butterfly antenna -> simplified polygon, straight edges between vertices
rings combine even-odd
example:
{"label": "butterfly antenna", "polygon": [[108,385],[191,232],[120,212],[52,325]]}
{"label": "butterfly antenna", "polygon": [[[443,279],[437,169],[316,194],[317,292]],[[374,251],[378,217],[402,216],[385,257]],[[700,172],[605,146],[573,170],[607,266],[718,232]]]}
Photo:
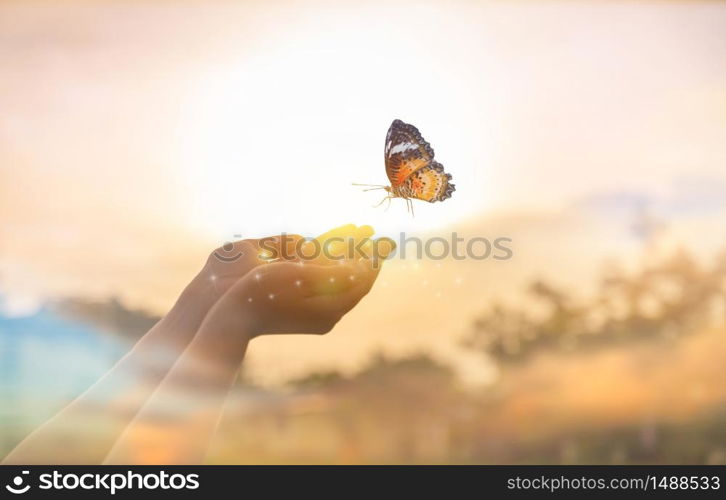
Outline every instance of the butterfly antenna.
{"label": "butterfly antenna", "polygon": [[373,190],[385,189],[386,186],[382,185],[361,184],[356,183],[352,183],[352,185],[357,186],[363,186],[368,188],[362,190],[365,192]]}

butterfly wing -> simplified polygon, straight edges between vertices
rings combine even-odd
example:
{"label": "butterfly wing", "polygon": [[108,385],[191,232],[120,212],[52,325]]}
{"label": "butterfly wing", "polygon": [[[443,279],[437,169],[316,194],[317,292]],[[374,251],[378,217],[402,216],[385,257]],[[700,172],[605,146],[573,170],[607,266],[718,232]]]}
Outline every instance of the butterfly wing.
{"label": "butterfly wing", "polygon": [[451,175],[445,172],[443,166],[434,160],[431,165],[426,166],[413,172],[404,182],[400,190],[406,197],[418,199],[432,203],[438,201],[442,201],[450,197],[455,190],[455,185],[450,183]]}
{"label": "butterfly wing", "polygon": [[386,171],[392,187],[401,187],[411,174],[431,164],[434,156],[434,152],[430,145],[425,141],[416,127],[396,119],[390,126],[386,137],[385,152],[385,161]]}

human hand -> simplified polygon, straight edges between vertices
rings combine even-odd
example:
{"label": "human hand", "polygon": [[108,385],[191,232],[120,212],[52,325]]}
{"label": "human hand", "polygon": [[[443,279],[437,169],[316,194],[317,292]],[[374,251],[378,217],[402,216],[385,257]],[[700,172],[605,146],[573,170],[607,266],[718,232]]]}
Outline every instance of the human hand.
{"label": "human hand", "polygon": [[329,332],[337,322],[369,292],[379,272],[379,268],[373,266],[371,260],[355,261],[349,260],[337,265],[325,265],[302,262],[285,262],[273,263],[247,275],[233,286],[210,312],[209,322],[215,322],[229,331],[242,331],[250,337],[266,334],[296,333],[323,334]]}
{"label": "human hand", "polygon": [[[368,226],[358,227],[350,225],[337,228],[318,237],[317,245],[324,246],[330,242],[339,243],[343,240],[368,244],[369,257],[347,254],[343,244],[337,248],[332,243],[327,252],[320,252],[313,258],[297,258],[272,263],[256,268],[232,286],[210,313],[205,323],[205,328],[210,329],[209,324],[215,324],[214,330],[227,332],[233,335],[242,332],[249,337],[265,334],[288,333],[326,333],[369,292],[377,276],[381,265],[380,258],[384,259],[393,249],[392,243],[376,245],[376,252],[370,252],[372,229]],[[303,250],[303,255],[310,255]]]}
{"label": "human hand", "polygon": [[194,294],[204,293],[212,296],[213,302],[222,297],[230,287],[254,268],[269,263],[266,254],[271,250],[278,254],[280,260],[294,260],[294,255],[282,247],[293,246],[303,238],[299,235],[289,234],[253,239],[246,239],[228,243],[216,249],[210,253],[204,266],[194,279],[189,287]]}
{"label": "human hand", "polygon": [[195,292],[211,291],[217,300],[235,283],[256,267],[274,262],[285,261],[297,262],[303,260],[318,264],[331,264],[339,262],[333,255],[343,257],[350,244],[367,243],[365,251],[371,252],[369,237],[374,233],[370,226],[357,227],[351,223],[333,229],[319,236],[312,241],[304,241],[302,236],[295,234],[284,234],[256,239],[246,239],[228,243],[211,252],[204,267],[193,280],[191,287]]}

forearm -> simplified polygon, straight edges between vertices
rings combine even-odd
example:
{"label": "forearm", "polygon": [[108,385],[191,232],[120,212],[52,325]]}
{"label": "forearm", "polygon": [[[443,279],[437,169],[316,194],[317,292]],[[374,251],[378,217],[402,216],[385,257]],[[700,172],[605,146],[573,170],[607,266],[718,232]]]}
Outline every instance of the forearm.
{"label": "forearm", "polygon": [[149,463],[190,464],[202,462],[222,412],[227,397],[236,377],[250,339],[249,330],[245,323],[232,323],[224,314],[215,314],[214,307],[189,345],[116,442],[104,463],[109,464]]}
{"label": "forearm", "polygon": [[[261,266],[257,254],[259,241],[239,241],[233,250],[240,258],[230,261],[219,260],[216,250],[169,315],[151,330],[122,360],[91,388],[22,442],[6,459],[6,463],[196,463],[202,461],[251,336],[262,333],[325,333],[370,290],[379,269],[360,262],[313,262],[281,261]],[[355,229],[345,226],[336,231],[348,234]],[[260,274],[248,272],[259,265]],[[373,231],[363,228],[362,238]]]}
{"label": "forearm", "polygon": [[170,312],[161,320],[110,370],[91,387],[27,437],[4,459],[2,463],[81,463],[88,464],[101,463],[123,430],[133,418],[171,368],[178,357],[192,340],[204,318],[216,299],[211,289],[205,288],[203,284],[193,282],[182,294]]}

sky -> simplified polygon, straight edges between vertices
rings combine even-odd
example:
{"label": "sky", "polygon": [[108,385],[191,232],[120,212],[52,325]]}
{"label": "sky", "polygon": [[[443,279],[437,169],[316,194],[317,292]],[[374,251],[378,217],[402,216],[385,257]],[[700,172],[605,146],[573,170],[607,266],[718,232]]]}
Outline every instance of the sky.
{"label": "sky", "polygon": [[[54,296],[120,297],[132,305],[163,313],[213,248],[239,234],[252,238],[285,231],[312,235],[343,223],[372,224],[381,235],[436,234],[458,228],[485,235],[518,234],[517,259],[501,267],[447,268],[430,280],[450,306],[437,322],[425,315],[414,320],[416,327],[401,327],[413,314],[397,317],[386,306],[399,300],[380,291],[339,327],[360,332],[338,340],[305,341],[311,356],[324,363],[334,351],[358,360],[380,345],[402,350],[437,345],[441,327],[459,334],[486,296],[513,288],[527,276],[551,272],[565,260],[577,269],[594,269],[598,258],[615,249],[618,231],[602,212],[594,221],[583,218],[581,202],[612,193],[635,193],[669,207],[670,218],[689,213],[688,226],[719,244],[726,155],[726,5],[715,2],[297,2],[3,2],[0,6],[0,289],[17,311]],[[386,130],[394,117],[415,124],[430,143],[458,189],[445,203],[417,204],[413,219],[402,202],[374,210],[381,195],[351,186],[353,182],[384,184],[383,146]],[[294,359],[301,342],[263,341],[256,359]],[[420,278],[395,278],[415,271],[391,266],[389,288],[400,297]],[[457,286],[456,277],[483,275],[476,285]],[[696,203],[704,192],[716,201],[713,207]],[[396,305],[414,308],[415,296]],[[487,279],[500,275],[496,288]]]}

